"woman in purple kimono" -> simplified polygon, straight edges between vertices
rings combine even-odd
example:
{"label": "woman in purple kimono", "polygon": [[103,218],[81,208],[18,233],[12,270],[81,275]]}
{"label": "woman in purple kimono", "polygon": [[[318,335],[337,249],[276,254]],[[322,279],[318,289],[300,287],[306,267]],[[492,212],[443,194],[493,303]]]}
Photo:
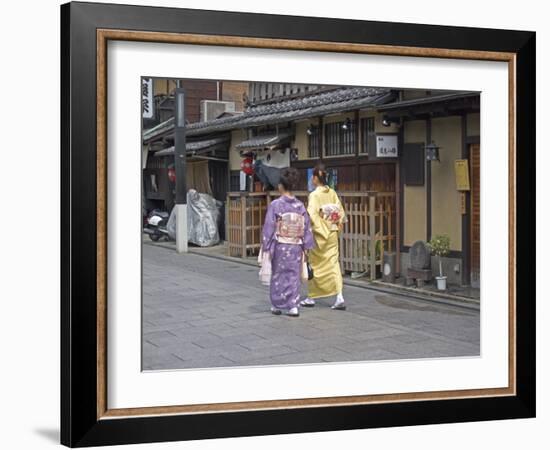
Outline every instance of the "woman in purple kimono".
{"label": "woman in purple kimono", "polygon": [[279,315],[284,311],[288,316],[299,317],[298,306],[300,299],[300,290],[304,253],[313,247],[314,243],[308,214],[302,202],[295,198],[292,194],[297,185],[299,177],[298,171],[293,168],[286,168],[281,171],[281,175],[278,187],[281,196],[269,205],[263,229],[262,250],[263,256],[271,259],[270,297],[272,306],[271,310],[273,314]]}

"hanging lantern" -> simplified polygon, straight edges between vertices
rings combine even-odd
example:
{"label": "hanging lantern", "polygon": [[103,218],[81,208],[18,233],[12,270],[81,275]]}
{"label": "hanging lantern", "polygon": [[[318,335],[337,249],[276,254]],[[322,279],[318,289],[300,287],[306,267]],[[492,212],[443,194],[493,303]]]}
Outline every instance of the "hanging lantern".
{"label": "hanging lantern", "polygon": [[241,161],[241,170],[247,175],[253,175],[254,173],[254,169],[253,160],[251,157],[247,157]]}
{"label": "hanging lantern", "polygon": [[432,141],[431,143],[425,146],[426,157],[427,161],[431,162],[432,161],[440,161],[439,156],[439,151],[440,147],[439,147]]}
{"label": "hanging lantern", "polygon": [[169,169],[168,167],[168,173],[167,171],[168,178],[171,183],[175,183],[176,179],[176,172],[174,167],[170,167]]}

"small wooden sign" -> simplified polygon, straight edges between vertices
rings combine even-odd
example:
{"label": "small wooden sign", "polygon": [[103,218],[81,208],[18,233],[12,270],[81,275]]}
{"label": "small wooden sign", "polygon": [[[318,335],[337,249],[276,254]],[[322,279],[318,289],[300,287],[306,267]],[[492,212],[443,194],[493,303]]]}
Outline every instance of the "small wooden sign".
{"label": "small wooden sign", "polygon": [[460,205],[461,211],[460,211],[462,215],[465,215],[467,212],[466,197],[466,193],[464,192],[460,192]]}
{"label": "small wooden sign", "polygon": [[455,161],[455,171],[456,185],[456,189],[460,191],[470,191],[469,167],[467,159],[460,159]]}

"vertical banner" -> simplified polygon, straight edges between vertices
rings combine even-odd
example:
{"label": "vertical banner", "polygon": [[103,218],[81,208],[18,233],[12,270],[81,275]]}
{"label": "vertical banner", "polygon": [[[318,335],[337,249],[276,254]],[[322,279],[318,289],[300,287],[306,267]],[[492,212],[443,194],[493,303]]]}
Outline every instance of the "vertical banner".
{"label": "vertical banner", "polygon": [[153,118],[154,112],[153,89],[153,78],[142,78],[142,84],[141,88],[142,94],[142,117],[145,119],[149,119]]}
{"label": "vertical banner", "polygon": [[307,177],[308,191],[311,192],[314,190],[315,190],[315,185],[314,187],[312,179],[313,175],[313,168],[308,168],[307,171]]}

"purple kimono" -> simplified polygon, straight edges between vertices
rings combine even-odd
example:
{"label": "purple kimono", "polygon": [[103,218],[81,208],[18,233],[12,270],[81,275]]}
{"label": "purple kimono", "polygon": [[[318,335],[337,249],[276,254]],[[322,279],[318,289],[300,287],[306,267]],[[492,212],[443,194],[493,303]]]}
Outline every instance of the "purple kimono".
{"label": "purple kimono", "polygon": [[[270,297],[272,305],[277,309],[288,310],[297,306],[299,302],[301,279],[303,251],[313,248],[314,242],[308,214],[302,202],[293,197],[283,196],[271,202],[267,212],[263,232],[262,248],[263,252],[268,252],[271,256],[272,273],[270,285]],[[295,230],[294,226],[297,222],[303,224],[303,235],[298,238],[294,237]]]}

